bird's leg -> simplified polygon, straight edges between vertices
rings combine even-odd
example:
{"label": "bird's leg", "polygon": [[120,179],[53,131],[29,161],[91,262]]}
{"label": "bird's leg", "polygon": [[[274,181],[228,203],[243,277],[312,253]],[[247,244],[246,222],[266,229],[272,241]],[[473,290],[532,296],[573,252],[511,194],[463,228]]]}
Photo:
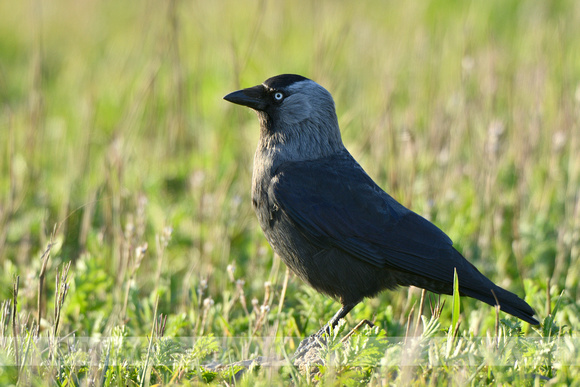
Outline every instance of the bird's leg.
{"label": "bird's leg", "polygon": [[331,328],[334,328],[342,318],[343,318],[353,309],[356,304],[347,304],[342,306],[340,310],[315,334],[313,336],[321,337],[325,333],[330,333]]}
{"label": "bird's leg", "polygon": [[342,318],[344,318],[358,303],[351,303],[349,304],[344,304],[338,312],[316,333],[301,341],[300,345],[294,354],[293,358],[296,359],[302,356],[308,352],[313,346],[318,345],[316,340],[321,338],[324,333],[330,333],[331,328],[334,328]]}

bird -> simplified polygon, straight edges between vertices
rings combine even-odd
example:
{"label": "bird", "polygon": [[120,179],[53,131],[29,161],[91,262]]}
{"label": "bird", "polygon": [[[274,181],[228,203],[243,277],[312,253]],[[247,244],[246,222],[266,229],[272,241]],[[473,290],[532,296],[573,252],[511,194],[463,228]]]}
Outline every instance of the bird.
{"label": "bird", "polygon": [[274,251],[296,276],[319,292],[338,300],[342,307],[313,337],[320,337],[331,329],[359,303],[385,290],[391,290],[401,286],[414,286],[439,294],[453,294],[454,273],[457,274],[460,295],[471,297],[493,306],[499,305],[500,309],[532,325],[539,324],[534,311],[523,299],[493,283],[455,249],[452,240],[433,223],[402,205],[377,185],[343,145],[333,97],[326,89],[311,79],[295,74],[282,74],[270,78],[259,85],[228,93],[223,99],[229,102],[251,108],[257,113],[260,129],[258,145],[254,156],[251,195],[252,205],[264,234]]}

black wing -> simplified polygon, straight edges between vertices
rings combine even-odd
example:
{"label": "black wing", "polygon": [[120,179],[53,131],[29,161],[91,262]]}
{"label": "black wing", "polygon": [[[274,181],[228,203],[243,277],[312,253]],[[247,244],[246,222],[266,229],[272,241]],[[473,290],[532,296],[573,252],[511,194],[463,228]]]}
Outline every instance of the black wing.
{"label": "black wing", "polygon": [[285,163],[279,167],[270,187],[270,195],[276,203],[301,229],[323,245],[331,244],[377,267],[389,267],[448,282],[449,275],[458,264],[463,266],[463,262],[453,259],[452,242],[447,235],[430,222],[403,206],[377,186],[347,151],[341,154],[313,161]]}

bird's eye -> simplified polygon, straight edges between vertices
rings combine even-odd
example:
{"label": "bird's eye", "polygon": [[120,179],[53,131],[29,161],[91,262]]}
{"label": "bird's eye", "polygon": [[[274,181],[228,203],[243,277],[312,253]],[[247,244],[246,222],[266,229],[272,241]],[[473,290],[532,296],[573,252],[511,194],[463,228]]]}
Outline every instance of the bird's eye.
{"label": "bird's eye", "polygon": [[282,93],[281,92],[277,92],[274,94],[274,98],[278,101],[281,101],[283,98],[284,97]]}

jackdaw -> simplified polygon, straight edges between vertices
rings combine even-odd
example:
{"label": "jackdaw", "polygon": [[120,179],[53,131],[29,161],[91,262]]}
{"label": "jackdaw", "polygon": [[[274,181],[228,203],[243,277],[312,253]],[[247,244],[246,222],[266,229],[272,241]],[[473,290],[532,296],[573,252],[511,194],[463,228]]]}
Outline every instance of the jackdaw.
{"label": "jackdaw", "polygon": [[383,290],[412,285],[439,294],[453,294],[454,269],[458,277],[460,294],[474,298],[493,306],[499,304],[501,310],[535,325],[540,323],[532,316],[536,313],[523,299],[496,285],[483,275],[454,248],[451,239],[435,225],[397,202],[371,179],[343,145],[332,96],[328,91],[314,81],[299,75],[285,74],[270,78],[260,85],[233,92],[224,97],[226,101],[249,107],[256,111],[260,124],[260,138],[254,158],[251,200],[263,232],[275,252],[298,277],[318,291],[339,300],[343,306],[316,335],[320,335],[335,325],[366,297],[373,297]]}

